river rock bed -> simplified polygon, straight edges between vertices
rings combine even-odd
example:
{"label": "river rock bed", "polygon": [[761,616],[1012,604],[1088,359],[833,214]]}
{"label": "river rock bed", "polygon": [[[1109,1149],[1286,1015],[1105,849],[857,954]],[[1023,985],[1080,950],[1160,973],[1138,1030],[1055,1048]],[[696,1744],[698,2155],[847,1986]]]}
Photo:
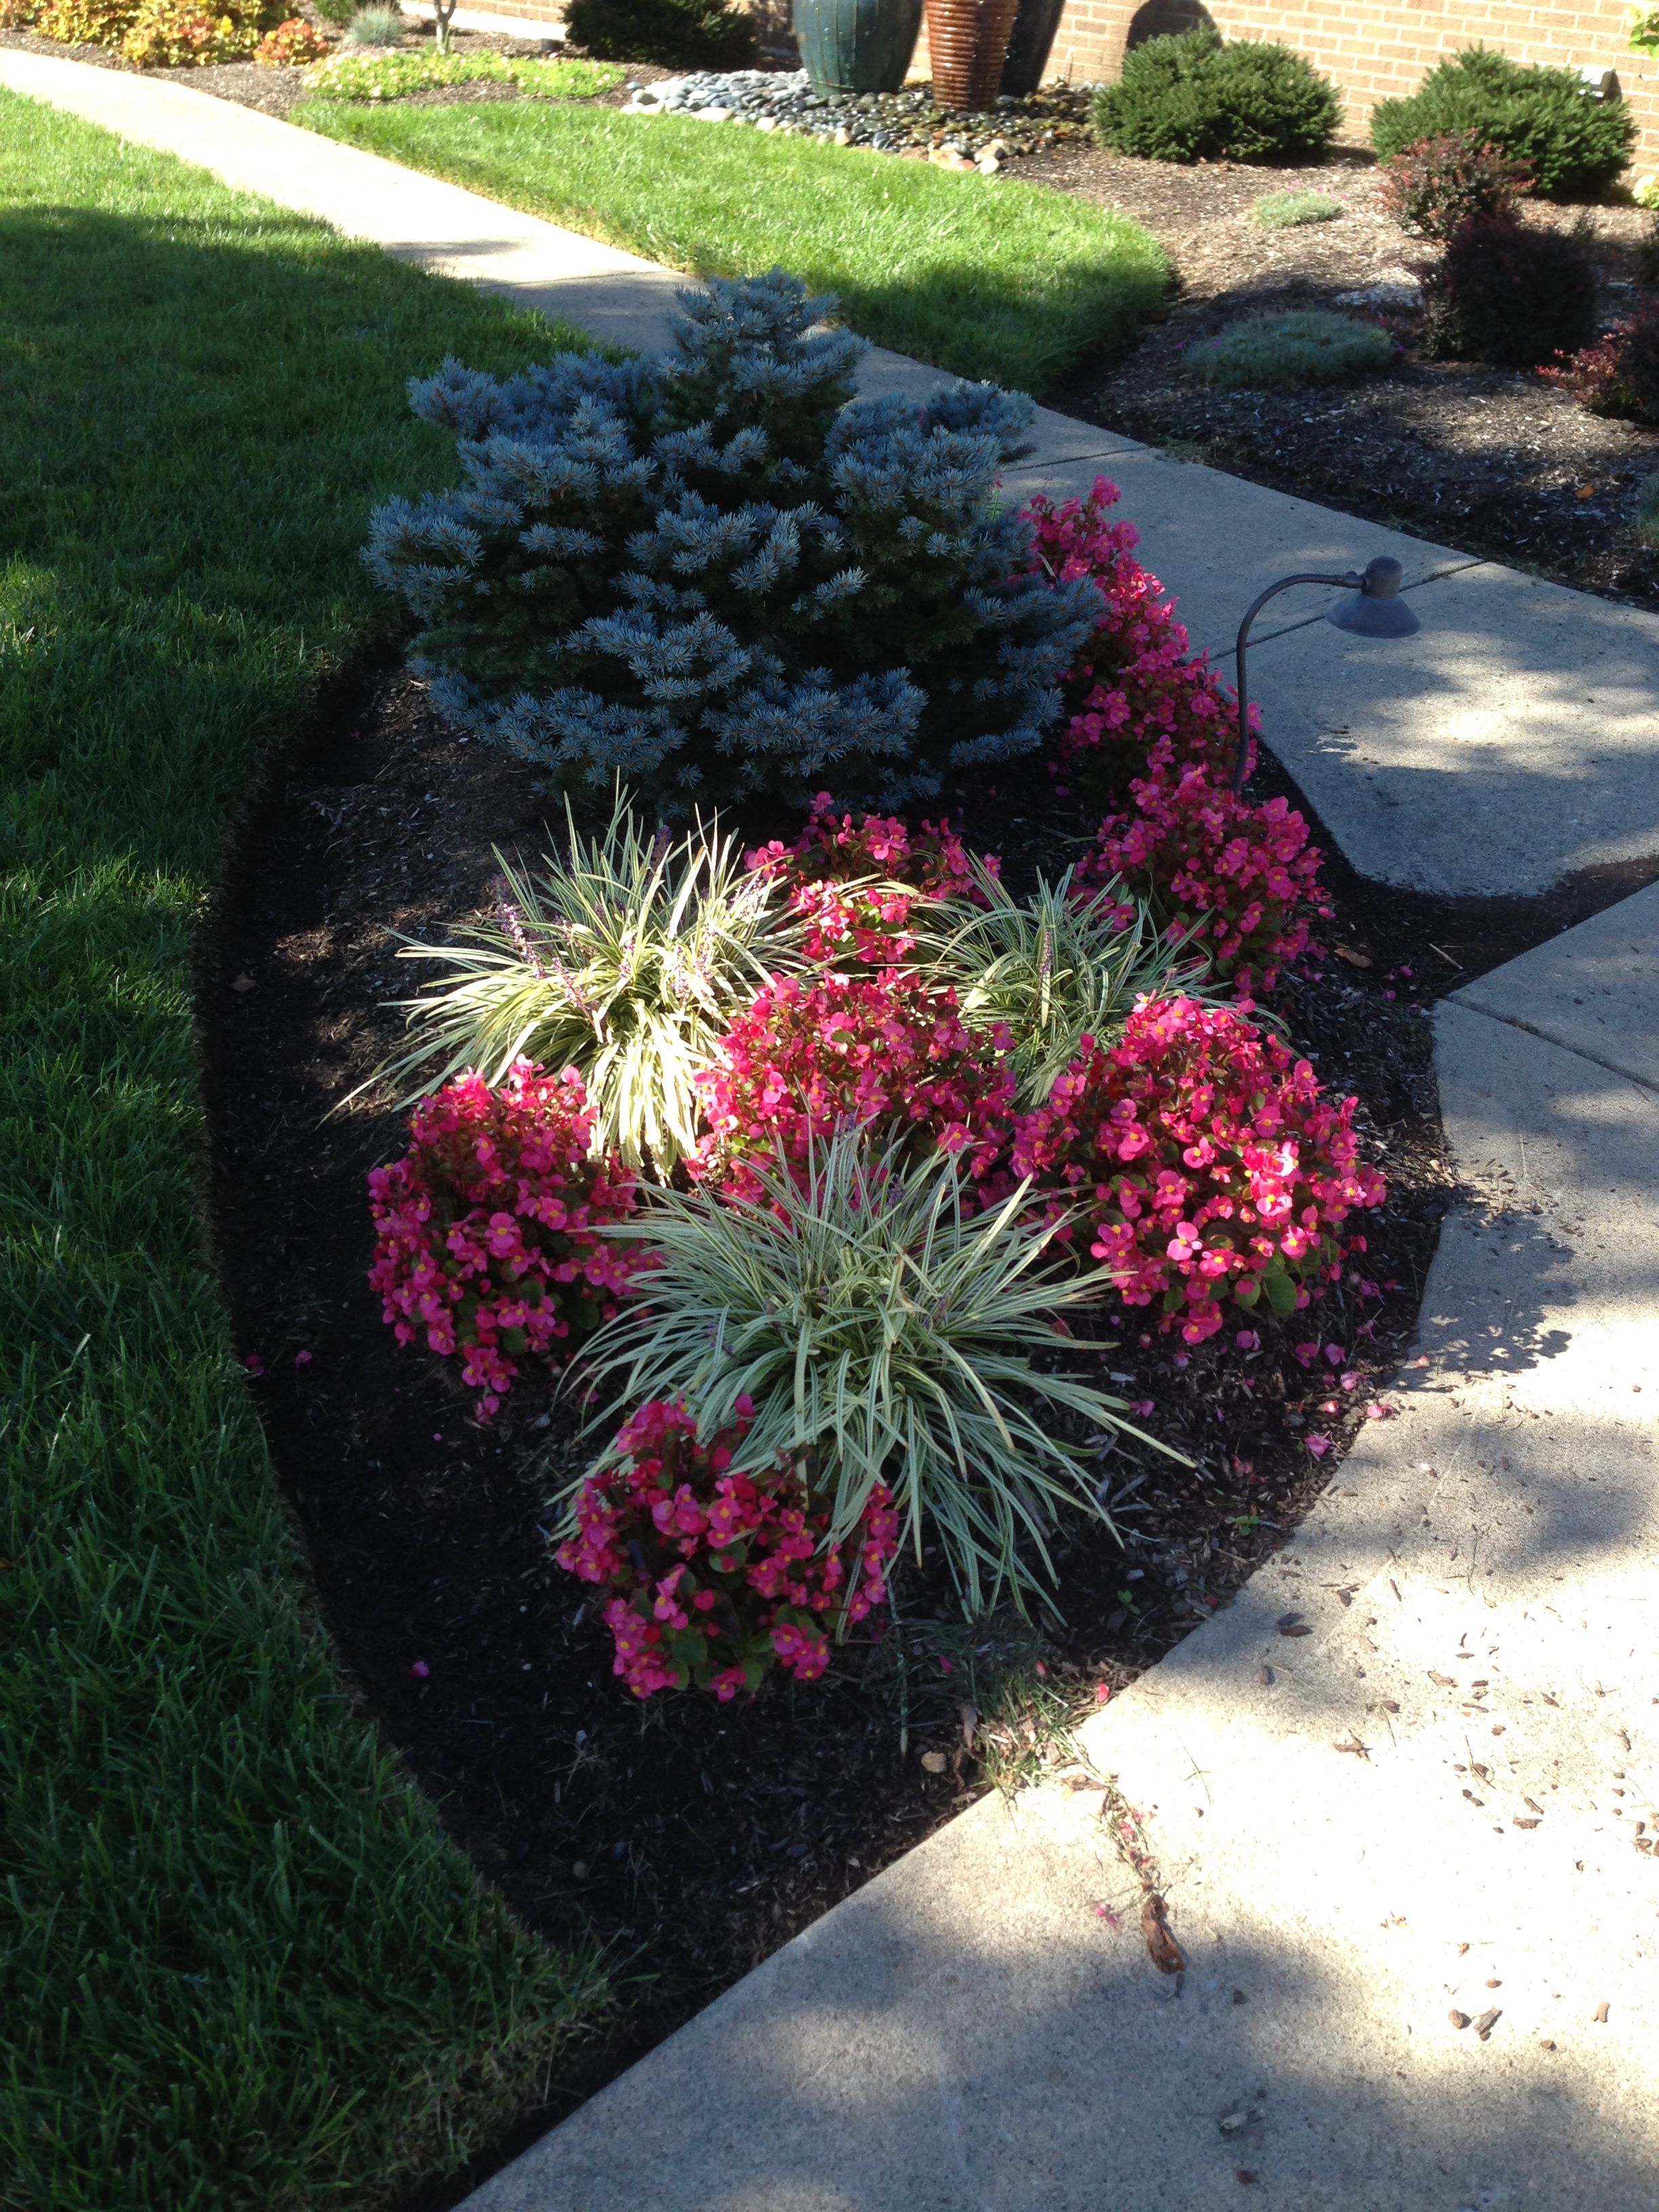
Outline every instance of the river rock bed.
{"label": "river rock bed", "polygon": [[711,122],[739,122],[763,131],[826,137],[836,143],[938,158],[950,165],[1000,167],[1005,160],[1053,150],[1065,143],[1093,142],[1088,113],[1092,86],[1052,83],[1025,100],[1000,99],[995,110],[980,114],[958,114],[936,106],[930,83],[912,83],[892,94],[845,94],[815,92],[805,70],[789,72],[752,70],[698,72],[633,87],[627,112],[686,114]]}

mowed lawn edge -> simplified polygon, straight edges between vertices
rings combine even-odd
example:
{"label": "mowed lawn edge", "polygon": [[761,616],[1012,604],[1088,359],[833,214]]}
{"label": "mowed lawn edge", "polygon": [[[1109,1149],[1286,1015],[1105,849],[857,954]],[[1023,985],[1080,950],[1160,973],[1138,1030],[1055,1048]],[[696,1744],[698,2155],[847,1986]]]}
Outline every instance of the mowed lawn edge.
{"label": "mowed lawn edge", "polygon": [[385,2203],[415,2178],[450,2172],[545,2095],[567,2052],[611,2002],[598,1954],[561,1955],[521,1932],[445,1835],[331,1666],[209,1263],[191,966],[228,832],[272,750],[299,726],[319,684],[386,621],[356,557],[373,500],[446,479],[449,441],[408,416],[403,384],[453,353],[501,374],[548,355],[561,340],[545,324],[32,102],[0,92],[0,1556],[3,1924],[0,1930],[0,2198],[16,2212],[269,2212]]}
{"label": "mowed lawn edge", "polygon": [[958,375],[1042,393],[1088,356],[1124,346],[1168,291],[1170,266],[1158,241],[1128,217],[1013,178],[958,174],[891,155],[684,118],[634,117],[607,107],[520,101],[416,106],[356,104],[312,98],[295,108],[290,120],[693,275],[739,276],[781,267],[839,295],[843,319],[867,337]]}

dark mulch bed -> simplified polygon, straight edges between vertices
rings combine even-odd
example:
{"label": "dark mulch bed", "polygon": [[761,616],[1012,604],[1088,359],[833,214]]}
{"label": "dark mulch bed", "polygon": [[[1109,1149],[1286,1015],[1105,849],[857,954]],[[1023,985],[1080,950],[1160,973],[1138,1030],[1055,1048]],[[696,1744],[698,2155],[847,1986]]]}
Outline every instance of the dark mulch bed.
{"label": "dark mulch bed", "polygon": [[[986,1769],[963,1747],[962,1701],[1019,1720],[1045,1697],[1049,1720],[1134,1677],[1237,1587],[1305,1512],[1408,1340],[1451,1184],[1437,1125],[1426,1000],[1628,889],[1609,878],[1531,903],[1414,901],[1334,872],[1346,952],[1284,989],[1279,1007],[1330,1086],[1359,1092],[1368,1144],[1391,1181],[1362,1271],[1386,1287],[1376,1303],[1331,1299],[1247,1358],[1225,1340],[1188,1358],[1125,1315],[1106,1364],[1124,1398],[1156,1401],[1150,1427],[1198,1463],[1109,1459],[1125,1540],[1074,1528],[1060,1543],[1061,1620],[966,1631],[931,1573],[907,1575],[904,1638],[848,1649],[826,1684],[725,1709],[694,1698],[636,1704],[617,1681],[586,1590],[551,1565],[549,1499],[583,1456],[547,1385],[521,1384],[489,1426],[441,1364],[397,1348],[364,1282],[371,1249],[364,1174],[401,1149],[399,1118],[367,1105],[327,1118],[399,1034],[383,1003],[409,988],[386,929],[431,935],[488,902],[495,845],[533,854],[547,842],[544,806],[524,767],[445,733],[416,684],[385,670],[339,685],[243,830],[199,982],[212,1134],[214,1237],[240,1348],[264,1370],[252,1384],[337,1647],[367,1705],[476,1861],[529,1923],[555,1937],[596,1928],[642,1978],[617,2029],[558,2089],[554,2113],[611,2073],[988,1785]],[[1012,881],[1065,863],[1082,824],[1031,805],[1018,817],[991,793],[969,811],[969,836],[1002,851]],[[1338,1338],[1365,1377],[1351,1395],[1291,1356],[1294,1338]],[[1305,1447],[1310,1429],[1334,1439],[1322,1463]]]}
{"label": "dark mulch bed", "polygon": [[[1343,295],[1410,284],[1438,248],[1407,237],[1376,208],[1369,157],[1341,154],[1322,167],[1288,171],[1220,164],[1187,168],[1069,149],[1022,163],[1020,175],[1125,210],[1157,234],[1174,261],[1180,290],[1167,315],[1127,354],[1086,366],[1050,404],[1232,473],[1577,586],[1659,608],[1659,549],[1643,547],[1635,533],[1636,486],[1659,469],[1659,432],[1594,416],[1533,373],[1424,360],[1412,351],[1419,318],[1409,310],[1352,305]],[[1393,331],[1407,349],[1394,371],[1353,384],[1273,392],[1208,391],[1188,373],[1189,349],[1245,314],[1314,307],[1369,316]],[[1659,275],[1659,216],[1632,208],[1563,209],[1537,205],[1527,218],[1559,227],[1584,219],[1595,228],[1603,323],[1629,313]],[[1344,204],[1338,220],[1280,231],[1262,230],[1249,212],[1261,197],[1288,189],[1315,189]]]}

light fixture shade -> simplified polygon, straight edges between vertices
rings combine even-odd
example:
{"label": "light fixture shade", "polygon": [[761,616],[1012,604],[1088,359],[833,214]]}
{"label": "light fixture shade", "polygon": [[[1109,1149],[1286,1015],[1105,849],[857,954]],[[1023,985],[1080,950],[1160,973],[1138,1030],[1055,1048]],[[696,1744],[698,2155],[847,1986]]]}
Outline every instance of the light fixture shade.
{"label": "light fixture shade", "polygon": [[1420,621],[1404,599],[1397,597],[1381,598],[1362,591],[1344,595],[1328,610],[1326,619],[1337,628],[1362,635],[1383,638],[1400,638],[1416,634],[1421,628]]}

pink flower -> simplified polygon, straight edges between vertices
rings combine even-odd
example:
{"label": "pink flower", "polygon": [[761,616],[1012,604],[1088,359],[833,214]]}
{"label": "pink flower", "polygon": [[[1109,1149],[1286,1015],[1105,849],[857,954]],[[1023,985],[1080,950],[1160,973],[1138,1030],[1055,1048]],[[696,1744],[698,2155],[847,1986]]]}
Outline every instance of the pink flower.
{"label": "pink flower", "polygon": [[[1351,1211],[1381,1202],[1382,1179],[1358,1160],[1352,1117],[1356,1101],[1327,1101],[1309,1064],[1235,1010],[1182,1000],[1146,1002],[1130,1015],[1119,1042],[1107,1050],[1091,1043],[1054,1083],[1048,1103],[1015,1123],[1011,1169],[1057,1198],[1091,1193],[1091,1255],[1113,1273],[1126,1305],[1158,1308],[1161,1326],[1197,1346],[1224,1327],[1224,1303],[1280,1311],[1305,1304],[1352,1246],[1340,1232]],[[1145,1140],[1127,1161],[1118,1133],[1132,1125]],[[1304,1366],[1315,1360],[1321,1346],[1313,1340],[1295,1347]]]}
{"label": "pink flower", "polygon": [[566,1358],[595,1314],[606,1316],[650,1261],[650,1255],[607,1241],[605,1228],[635,1207],[634,1178],[616,1160],[592,1160],[585,1091],[574,1069],[553,1078],[520,1060],[497,1089],[470,1073],[422,1103],[410,1118],[410,1149],[403,1160],[374,1170],[368,1179],[377,1244],[369,1280],[400,1343],[422,1342],[441,1358],[460,1354],[465,1382],[480,1393],[476,1410],[485,1419],[496,1410],[526,1358]]}
{"label": "pink flower", "polygon": [[415,1680],[424,1680],[429,1678],[430,1671],[428,1664],[422,1659],[417,1659],[410,1664],[408,1669],[409,1674]]}
{"label": "pink flower", "polygon": [[1330,1448],[1329,1439],[1317,1433],[1310,1433],[1305,1439],[1307,1449],[1316,1457],[1323,1457]]}
{"label": "pink flower", "polygon": [[556,1551],[559,1566],[611,1592],[601,1614],[614,1639],[613,1671],[638,1698],[696,1684],[724,1702],[757,1686],[774,1663],[803,1682],[818,1679],[829,1666],[832,1639],[886,1602],[885,1574],[896,1551],[900,1524],[890,1495],[878,1486],[850,1540],[830,1543],[828,1509],[805,1490],[787,1457],[770,1467],[743,1468],[742,1449],[752,1410],[744,1401],[732,1426],[702,1440],[683,1405],[651,1401],[636,1409],[619,1431],[609,1462],[584,1482],[574,1500],[572,1529]]}

